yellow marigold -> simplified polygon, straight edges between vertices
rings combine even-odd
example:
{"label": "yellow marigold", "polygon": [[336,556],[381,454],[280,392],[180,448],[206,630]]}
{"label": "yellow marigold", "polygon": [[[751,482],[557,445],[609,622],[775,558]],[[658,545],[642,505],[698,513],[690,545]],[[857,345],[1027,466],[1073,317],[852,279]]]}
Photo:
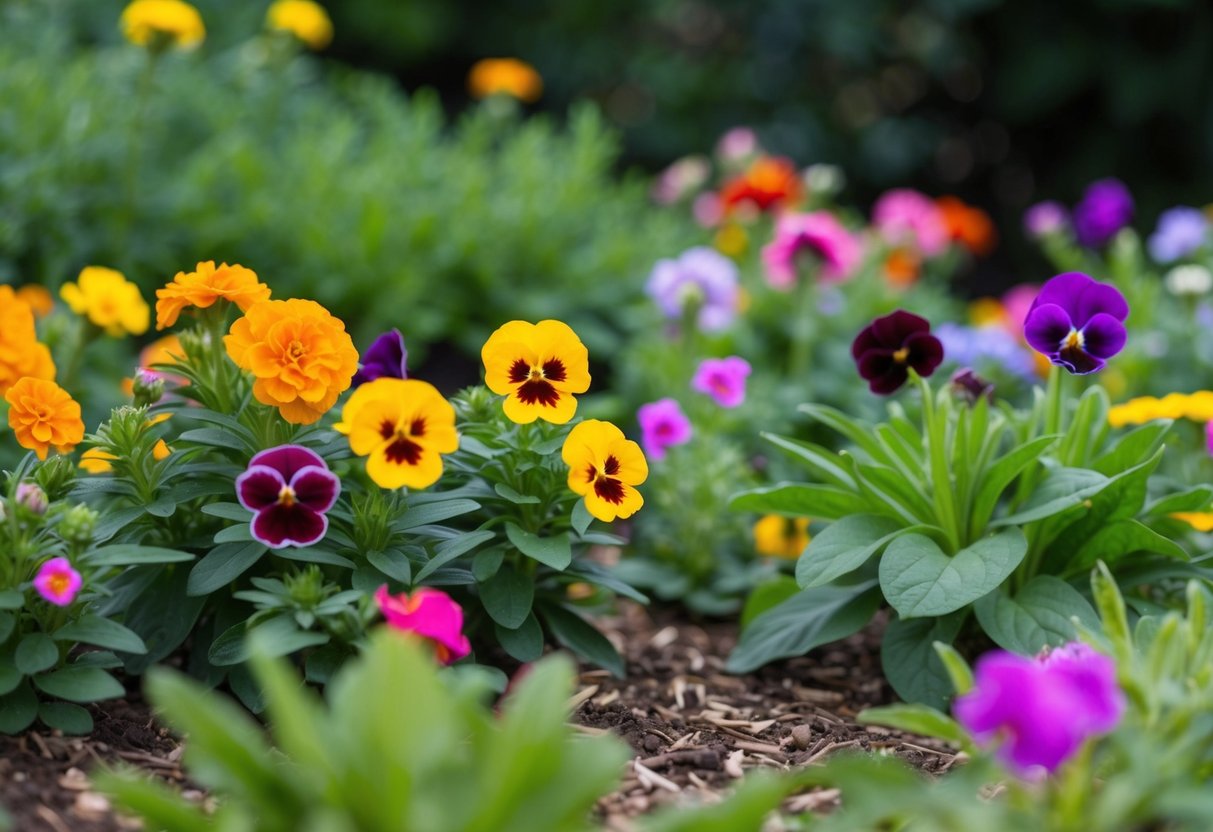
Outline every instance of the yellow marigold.
{"label": "yellow marigold", "polygon": [[133,0],[123,11],[120,22],[122,31],[127,40],[137,45],[158,49],[169,45],[185,49],[195,47],[204,40],[206,32],[201,16],[193,6],[182,0]]}
{"label": "yellow marigold", "polygon": [[1196,530],[1202,532],[1208,532],[1213,531],[1213,512],[1179,512],[1169,515],[1173,518],[1187,523]]}
{"label": "yellow marigold", "polygon": [[469,74],[468,81],[469,91],[474,98],[481,99],[497,94],[504,94],[528,103],[538,100],[542,92],[543,86],[542,78],[534,68],[525,62],[512,58],[491,58],[481,60],[474,64]]}
{"label": "yellow marigold", "polygon": [[311,0],[276,0],[267,11],[266,21],[269,28],[290,33],[313,50],[323,49],[331,42],[333,35],[333,27],[330,19],[324,8]]}
{"label": "yellow marigold", "polygon": [[619,428],[608,422],[597,420],[586,420],[576,425],[565,440],[562,450],[562,459],[569,467],[568,486],[574,493],[584,496],[586,507],[591,515],[605,522],[630,517],[643,506],[643,498],[635,487],[647,480],[648,470],[646,458],[637,443],[627,439]]}
{"label": "yellow marigold", "polygon": [[41,318],[50,314],[54,308],[54,300],[49,290],[38,284],[26,284],[17,289],[16,296],[30,307],[36,318]]}
{"label": "yellow marigold", "polygon": [[798,558],[809,544],[811,538],[808,533],[809,520],[805,518],[790,518],[771,514],[763,517],[753,526],[756,552],[760,555],[793,559]]}
{"label": "yellow marigold", "polygon": [[21,378],[28,377],[51,380],[55,377],[56,371],[49,350],[37,340],[34,314],[29,305],[21,300],[10,286],[0,284],[0,394],[4,393]]}
{"label": "yellow marigold", "polygon": [[139,335],[147,331],[149,323],[149,307],[143,299],[137,286],[126,279],[122,273],[105,267],[89,266],[81,271],[76,283],[65,283],[60,290],[61,296],[75,314],[85,316],[94,324],[112,336],[119,337],[126,334]]}
{"label": "yellow marigold", "polygon": [[455,429],[455,410],[430,383],[417,380],[382,377],[358,387],[343,408],[341,421],[334,426],[335,430],[348,436],[351,449],[356,455],[368,457],[366,467],[368,475],[380,488],[395,489],[406,487],[420,490],[436,483],[444,470],[441,454],[453,453],[458,447],[459,439]]}
{"label": "yellow marigold", "polygon": [[1138,397],[1110,408],[1108,415],[1109,424],[1113,427],[1142,424],[1157,419],[1179,419],[1183,418],[1202,423],[1213,421],[1213,391],[1198,391],[1191,394],[1171,393],[1161,399],[1149,396]]}
{"label": "yellow marigold", "polygon": [[166,286],[156,291],[157,330],[162,330],[175,324],[182,311],[188,307],[208,308],[220,300],[233,302],[243,311],[247,311],[253,304],[269,299],[272,293],[267,285],[260,282],[255,272],[242,266],[223,263],[218,267],[211,261],[199,262],[193,272],[178,272]]}
{"label": "yellow marigold", "polygon": [[95,447],[87,450],[81,455],[79,467],[90,474],[99,474],[112,472],[112,462],[118,459],[117,456],[101,449]]}
{"label": "yellow marigold", "polygon": [[228,355],[240,367],[255,376],[253,394],[260,403],[277,407],[285,420],[295,424],[312,424],[332,407],[342,392],[349,388],[358,365],[358,354],[342,322],[312,300],[291,299],[282,301],[267,300],[251,305],[243,317],[236,320],[224,340]]}
{"label": "yellow marigold", "polygon": [[535,324],[519,321],[509,322],[495,331],[482,347],[482,358],[486,371],[486,384],[494,393],[506,396],[503,408],[506,416],[515,423],[526,424],[540,418],[555,424],[565,424],[575,416],[577,404],[574,394],[584,393],[590,386],[588,351],[572,329],[560,321],[546,320]]}
{"label": "yellow marigold", "polygon": [[9,404],[8,422],[21,446],[34,451],[43,461],[52,445],[59,453],[67,454],[83,439],[84,431],[80,405],[64,390],[52,381],[27,377],[19,380],[5,393],[5,399]]}

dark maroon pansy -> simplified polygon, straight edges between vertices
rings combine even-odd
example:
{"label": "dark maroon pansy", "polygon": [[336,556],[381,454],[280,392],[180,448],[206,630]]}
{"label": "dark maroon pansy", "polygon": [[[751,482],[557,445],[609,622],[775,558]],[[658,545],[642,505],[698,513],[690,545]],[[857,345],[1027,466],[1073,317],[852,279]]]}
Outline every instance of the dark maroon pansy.
{"label": "dark maroon pansy", "polygon": [[981,398],[985,398],[988,402],[993,403],[994,399],[994,384],[978,375],[970,368],[962,368],[954,373],[950,380],[952,387],[956,394],[971,404],[976,404]]}
{"label": "dark maroon pansy", "polygon": [[876,319],[861,331],[852,344],[851,352],[858,366],[859,374],[867,381],[872,392],[882,395],[889,395],[901,387],[908,378],[908,370],[912,368],[922,377],[929,377],[944,359],[942,343],[930,333],[930,323],[923,318],[903,310],[896,310],[890,314]]}
{"label": "dark maroon pansy", "polygon": [[1059,275],[1046,282],[1033,302],[1024,321],[1024,336],[1031,347],[1074,374],[1089,374],[1102,368],[1107,360],[1122,350],[1126,341],[1126,331],[1123,322],[1129,315],[1128,302],[1114,286],[1098,282],[1084,273],[1071,272]]}
{"label": "dark maroon pansy", "polygon": [[251,525],[252,537],[267,546],[276,549],[288,546],[304,547],[315,543],[325,536],[329,524],[325,514],[334,504],[341,490],[340,479],[329,470],[323,459],[311,450],[298,445],[283,445],[260,452],[251,459],[246,471],[236,479],[238,501],[255,515]]}
{"label": "dark maroon pansy", "polygon": [[407,356],[403,335],[398,329],[393,329],[378,336],[372,344],[362,356],[359,368],[352,381],[355,387],[382,377],[397,378],[402,379],[407,378],[406,364]]}

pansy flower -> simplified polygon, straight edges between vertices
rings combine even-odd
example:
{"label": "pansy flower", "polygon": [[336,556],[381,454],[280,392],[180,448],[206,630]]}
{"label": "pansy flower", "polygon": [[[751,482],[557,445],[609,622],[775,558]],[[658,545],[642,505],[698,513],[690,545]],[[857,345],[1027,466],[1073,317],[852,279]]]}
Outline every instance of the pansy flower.
{"label": "pansy flower", "polygon": [[236,492],[241,505],[255,514],[251,527],[253,538],[274,550],[288,546],[304,547],[316,543],[325,536],[329,524],[325,514],[334,504],[341,490],[340,479],[330,471],[322,458],[311,450],[299,445],[283,445],[257,453],[250,461],[247,470],[236,479]]}
{"label": "pansy flower", "polygon": [[646,453],[655,460],[665,459],[667,448],[689,442],[693,432],[691,423],[677,401],[670,397],[640,406],[637,413],[637,419],[641,428],[643,446]]}
{"label": "pansy flower", "polygon": [[407,351],[402,333],[394,328],[378,336],[362,356],[358,371],[354,374],[352,385],[357,386],[382,377],[403,379],[407,377],[406,363],[407,359]]}
{"label": "pansy flower", "polygon": [[1086,274],[1071,272],[1059,275],[1046,282],[1033,302],[1024,321],[1024,334],[1029,345],[1055,363],[1075,374],[1089,374],[1102,368],[1108,359],[1120,352],[1126,342],[1126,331],[1123,322],[1129,314],[1128,304],[1119,291],[1111,285],[1097,282]]}
{"label": "pansy flower", "polygon": [[566,438],[562,450],[562,459],[569,467],[568,486],[574,493],[584,496],[586,507],[591,515],[605,522],[629,517],[642,507],[643,499],[635,487],[647,480],[648,468],[645,456],[636,442],[627,439],[619,428],[608,422],[597,420],[586,420],[575,426]]}
{"label": "pansy flower", "polygon": [[901,387],[908,378],[908,371],[912,369],[923,377],[930,376],[943,360],[944,350],[940,340],[930,333],[930,324],[925,319],[903,310],[897,310],[890,314],[876,319],[861,331],[854,341],[851,350],[861,377],[868,381],[871,392],[883,395],[891,394]]}
{"label": "pansy flower", "polygon": [[66,557],[55,557],[44,562],[40,567],[32,583],[35,589],[43,599],[57,606],[68,606],[73,602],[82,585],[82,578],[79,572],[74,569]]}
{"label": "pansy flower", "polygon": [[433,485],[443,472],[442,454],[451,453],[458,449],[459,439],[455,429],[455,410],[439,391],[427,382],[392,378],[380,378],[358,387],[344,406],[341,420],[333,429],[348,436],[351,448],[356,455],[368,457],[366,470],[371,479],[381,488],[394,489],[405,487],[419,489]]}
{"label": "pansy flower", "polygon": [[422,637],[432,643],[438,662],[448,665],[465,657],[471,652],[471,646],[463,631],[463,612],[461,607],[443,591],[424,587],[419,588],[410,595],[405,593],[393,596],[389,592],[387,586],[383,585],[375,592],[375,600],[388,625],[394,629]]}
{"label": "pansy flower", "polygon": [[576,394],[584,393],[590,386],[588,351],[572,329],[560,321],[544,320],[536,324],[516,320],[503,325],[492,334],[482,348],[482,358],[486,371],[486,385],[496,394],[506,396],[503,406],[505,414],[514,423],[525,424],[541,419],[556,424],[564,424],[573,418],[577,408]]}
{"label": "pansy flower", "polygon": [[750,363],[737,355],[721,359],[706,359],[700,363],[692,380],[691,385],[693,390],[711,396],[720,407],[727,408],[739,407],[744,401],[746,393],[746,381],[752,370]]}

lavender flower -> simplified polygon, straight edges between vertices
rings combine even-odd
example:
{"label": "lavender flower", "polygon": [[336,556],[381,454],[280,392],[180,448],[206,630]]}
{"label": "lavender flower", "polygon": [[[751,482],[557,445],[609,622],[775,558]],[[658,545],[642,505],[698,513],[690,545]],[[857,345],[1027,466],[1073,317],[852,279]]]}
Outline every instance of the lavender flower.
{"label": "lavender flower", "polygon": [[1132,220],[1134,206],[1133,198],[1125,185],[1117,179],[1107,178],[1093,183],[1088,187],[1081,201],[1075,206],[1073,219],[1076,235],[1080,244],[1093,248],[1104,245]]}
{"label": "lavender flower", "polygon": [[1210,224],[1202,211],[1196,208],[1182,206],[1168,209],[1160,215],[1155,232],[1149,237],[1147,245],[1152,258],[1157,262],[1165,264],[1184,258],[1200,248],[1208,239]]}
{"label": "lavender flower", "polygon": [[1030,237],[1039,238],[1062,230],[1069,222],[1069,214],[1061,203],[1054,201],[1043,201],[1028,208],[1023,217],[1024,227]]}
{"label": "lavender flower", "polygon": [[1082,273],[1072,272],[1059,275],[1045,283],[1024,320],[1025,339],[1033,348],[1072,373],[1082,375],[1100,370],[1107,360],[1122,350],[1126,340],[1126,332],[1123,322],[1129,314],[1129,306],[1121,294],[1113,285],[1101,283]]}
{"label": "lavender flower", "polygon": [[676,259],[658,260],[651,273],[645,290],[654,299],[667,318],[679,319],[690,302],[698,305],[697,325],[703,331],[718,331],[726,328],[733,322],[740,296],[737,267],[730,259],[707,247],[696,247],[688,250]]}

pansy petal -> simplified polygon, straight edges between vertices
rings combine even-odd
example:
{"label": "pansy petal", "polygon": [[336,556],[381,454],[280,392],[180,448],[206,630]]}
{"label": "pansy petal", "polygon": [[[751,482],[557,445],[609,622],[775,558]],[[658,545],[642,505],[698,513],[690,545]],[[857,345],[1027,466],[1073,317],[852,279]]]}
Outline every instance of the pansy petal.
{"label": "pansy petal", "polygon": [[1082,331],[1085,350],[1092,355],[1105,360],[1119,353],[1124,347],[1127,336],[1125,328],[1119,319],[1110,314],[1104,313],[1099,313],[1090,318]]}
{"label": "pansy petal", "polygon": [[254,519],[251,526],[252,537],[270,548],[282,548],[289,545],[308,546],[322,539],[327,531],[328,522],[325,516],[299,503],[288,505],[277,504],[260,511]]}
{"label": "pansy petal", "polygon": [[1056,353],[1073,328],[1072,320],[1066,310],[1059,305],[1050,303],[1037,306],[1030,310],[1024,322],[1024,336],[1030,346],[1037,351],[1047,355]]}
{"label": "pansy petal", "polygon": [[317,466],[308,466],[297,472],[291,480],[290,485],[298,502],[317,512],[326,512],[333,506],[341,490],[340,479],[328,469]]}
{"label": "pansy petal", "polygon": [[1075,312],[1074,300],[1095,282],[1090,276],[1079,272],[1067,272],[1053,277],[1043,285],[1033,301],[1030,309],[1050,304],[1060,306],[1068,312]]}
{"label": "pansy petal", "polygon": [[1100,370],[1105,364],[1104,360],[1091,354],[1081,347],[1076,346],[1072,347],[1065,346],[1056,354],[1056,358],[1050,355],[1050,360],[1060,364],[1074,374],[1079,375],[1086,375]]}
{"label": "pansy petal", "polygon": [[300,469],[310,466],[327,467],[323,459],[313,451],[300,445],[281,445],[258,453],[250,461],[250,466],[259,465],[275,469],[280,473],[285,481],[289,481]]}
{"label": "pansy petal", "polygon": [[909,352],[907,363],[922,377],[929,377],[942,362],[944,357],[943,346],[939,339],[927,333],[916,333],[906,340],[905,345]]}
{"label": "pansy petal", "polygon": [[268,466],[252,466],[236,478],[236,491],[238,499],[242,506],[255,512],[277,504],[282,487],[287,483],[278,471]]}
{"label": "pansy petal", "polygon": [[885,348],[894,349],[900,348],[908,337],[916,333],[924,333],[929,331],[930,325],[927,320],[917,315],[899,309],[888,315],[875,319],[870,326],[876,340]]}
{"label": "pansy petal", "polygon": [[1110,284],[1092,281],[1077,297],[1073,311],[1074,320],[1080,325],[1085,325],[1090,319],[1099,314],[1106,314],[1118,321],[1123,321],[1128,317],[1129,309],[1127,301],[1118,289]]}

